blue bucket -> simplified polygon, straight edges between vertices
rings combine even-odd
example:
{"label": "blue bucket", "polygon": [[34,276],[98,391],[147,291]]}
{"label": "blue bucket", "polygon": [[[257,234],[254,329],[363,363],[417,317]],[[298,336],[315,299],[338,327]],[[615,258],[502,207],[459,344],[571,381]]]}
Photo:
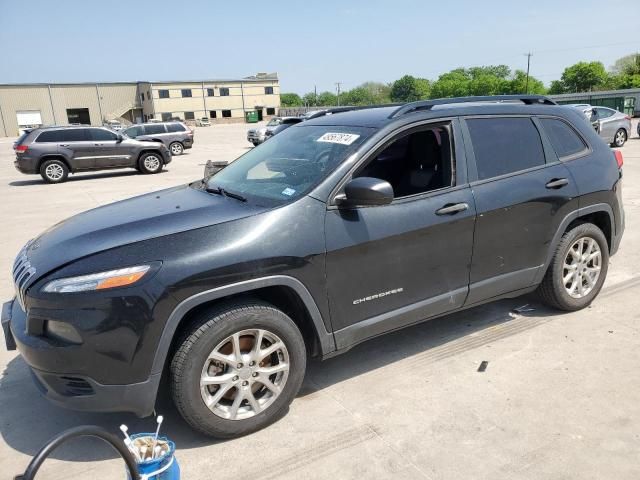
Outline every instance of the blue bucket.
{"label": "blue bucket", "polygon": [[[169,446],[169,451],[162,455],[161,457],[137,463],[138,472],[142,480],[180,480],[180,470],[178,462],[175,456],[175,444],[166,437],[158,437],[159,441],[166,442]],[[134,443],[137,438],[146,437],[154,437],[156,433],[140,433],[129,436]],[[130,480],[130,476],[127,474]]]}

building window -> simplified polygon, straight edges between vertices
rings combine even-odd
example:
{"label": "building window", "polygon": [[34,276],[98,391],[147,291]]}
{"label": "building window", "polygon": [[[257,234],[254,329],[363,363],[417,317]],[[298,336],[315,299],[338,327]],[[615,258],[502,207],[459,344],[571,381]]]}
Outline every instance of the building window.
{"label": "building window", "polygon": [[275,115],[275,108],[269,108],[269,107],[266,109],[267,115]]}
{"label": "building window", "polygon": [[229,96],[229,88],[220,88],[220,96]]}
{"label": "building window", "polygon": [[271,86],[267,86],[269,87],[265,87],[265,94],[269,95],[274,93],[273,87]]}
{"label": "building window", "polygon": [[169,90],[165,89],[163,89],[158,91],[159,93],[159,98],[169,98]]}
{"label": "building window", "polygon": [[225,118],[229,118],[233,115],[231,115],[231,110],[222,110],[222,117]]}
{"label": "building window", "polygon": [[140,94],[141,100],[143,103],[145,99],[144,92]]}
{"label": "building window", "polygon": [[209,112],[209,117],[213,119],[217,118],[217,112],[214,110]]}
{"label": "building window", "polygon": [[192,97],[192,93],[191,89],[182,89],[181,91],[183,99],[185,97]]}
{"label": "building window", "polygon": [[184,112],[184,118],[187,120],[193,120],[195,119],[195,115],[194,112]]}
{"label": "building window", "polygon": [[212,88],[207,88],[207,96],[212,97],[214,96],[214,89]]}
{"label": "building window", "polygon": [[163,121],[170,121],[172,116],[171,112],[163,112],[161,115],[162,122]]}
{"label": "building window", "polygon": [[88,108],[76,108],[72,109],[66,109],[68,121],[69,124],[82,124],[91,125],[89,110]]}

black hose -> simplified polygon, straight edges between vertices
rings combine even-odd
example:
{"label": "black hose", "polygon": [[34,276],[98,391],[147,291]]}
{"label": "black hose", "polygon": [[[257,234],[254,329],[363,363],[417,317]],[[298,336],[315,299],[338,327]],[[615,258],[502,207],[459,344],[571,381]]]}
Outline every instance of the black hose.
{"label": "black hose", "polygon": [[124,460],[129,471],[131,480],[138,480],[139,476],[137,470],[136,462],[131,453],[120,438],[97,426],[81,426],[66,430],[50,440],[34,457],[28,466],[23,475],[16,476],[13,480],[33,480],[37,472],[46,458],[59,446],[63,443],[73,438],[87,436],[99,438],[113,446]]}

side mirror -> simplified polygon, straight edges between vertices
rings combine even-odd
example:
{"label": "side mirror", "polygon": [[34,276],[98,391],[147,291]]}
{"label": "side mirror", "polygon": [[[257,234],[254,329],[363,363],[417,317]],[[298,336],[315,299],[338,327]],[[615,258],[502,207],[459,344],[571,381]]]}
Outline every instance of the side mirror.
{"label": "side mirror", "polygon": [[119,133],[117,135],[117,142],[119,143],[123,141],[124,139],[123,135]]}
{"label": "side mirror", "polygon": [[360,177],[350,180],[345,186],[343,194],[336,197],[336,203],[341,207],[371,206],[382,205],[387,205],[393,201],[394,195],[392,186],[386,181],[380,179],[368,177]]}

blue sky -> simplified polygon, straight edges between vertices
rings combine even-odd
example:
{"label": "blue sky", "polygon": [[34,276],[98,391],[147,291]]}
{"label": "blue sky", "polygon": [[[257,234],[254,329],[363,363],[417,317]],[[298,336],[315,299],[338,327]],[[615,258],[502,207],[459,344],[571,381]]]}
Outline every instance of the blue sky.
{"label": "blue sky", "polygon": [[0,0],[0,83],[159,80],[243,77],[260,71],[280,73],[282,91],[308,92],[317,84],[318,91],[333,90],[338,80],[346,90],[366,80],[389,82],[407,73],[432,79],[455,67],[502,63],[514,68],[526,68],[526,51],[533,52],[531,73],[546,83],[560,77],[564,67],[581,60],[601,60],[608,67],[617,57],[640,50],[638,0],[581,0],[493,1],[451,0],[436,2],[411,0],[301,1],[195,1],[133,0],[123,2],[92,0]]}

